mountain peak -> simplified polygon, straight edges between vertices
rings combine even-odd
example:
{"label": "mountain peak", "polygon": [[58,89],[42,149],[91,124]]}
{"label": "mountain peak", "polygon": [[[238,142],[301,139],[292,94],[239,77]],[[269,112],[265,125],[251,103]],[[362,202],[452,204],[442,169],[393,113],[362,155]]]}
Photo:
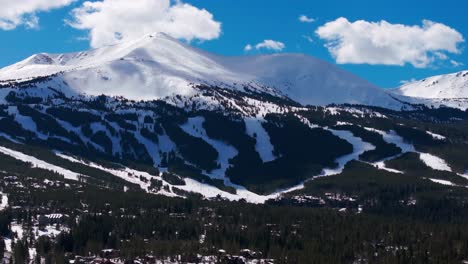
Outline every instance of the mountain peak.
{"label": "mountain peak", "polygon": [[239,90],[252,86],[266,92],[284,96],[305,105],[350,104],[361,104],[400,109],[401,105],[384,91],[368,82],[330,63],[302,54],[279,54],[255,56],[226,57],[208,53],[192,47],[164,33],[152,33],[135,40],[82,52],[63,54],[38,54],[18,63],[0,70],[0,80],[28,80],[38,77],[59,74],[71,90],[81,94],[120,96],[136,100],[152,100],[174,95],[194,95],[193,83]]}
{"label": "mountain peak", "polygon": [[468,98],[468,70],[458,72],[449,74],[448,74],[429,77],[424,79],[407,83],[393,91],[396,93],[407,96],[434,99],[445,99]]}

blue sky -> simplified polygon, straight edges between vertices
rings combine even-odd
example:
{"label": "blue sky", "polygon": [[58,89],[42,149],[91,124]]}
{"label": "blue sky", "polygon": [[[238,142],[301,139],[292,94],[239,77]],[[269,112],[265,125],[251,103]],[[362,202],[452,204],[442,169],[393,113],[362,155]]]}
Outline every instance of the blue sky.
{"label": "blue sky", "polygon": [[[452,37],[456,40],[453,30],[465,39],[468,37],[468,2],[456,0],[432,1],[413,0],[377,1],[361,0],[351,1],[269,0],[187,0],[183,1],[199,10],[204,9],[212,15],[212,20],[220,23],[221,29],[216,36],[200,35],[206,27],[195,27],[196,32],[193,38],[182,34],[183,38],[192,38],[192,44],[206,50],[225,55],[244,55],[261,53],[284,52],[304,53],[334,63],[339,62],[340,66],[382,87],[396,87],[402,80],[419,79],[429,76],[464,70],[468,64],[468,57],[465,41],[449,41]],[[30,28],[24,23],[18,22],[8,30],[0,29],[0,67],[7,66],[37,52],[61,53],[89,49],[91,45],[87,29],[94,27],[84,22],[73,27],[63,21],[76,19],[71,11],[84,5],[82,0],[56,0],[62,3],[47,10],[26,10],[21,19],[34,17],[37,24]],[[368,40],[359,36],[363,26],[369,26],[377,30],[383,36],[388,36],[385,31],[387,27],[372,22],[387,21],[390,26],[398,24],[409,30],[400,32],[406,37],[406,41],[420,44],[403,43],[388,43],[392,38],[385,40],[390,50],[405,48],[401,53],[408,54],[400,58],[392,55],[369,53],[367,46],[357,47],[354,53],[347,53],[347,48]],[[446,27],[428,37],[429,41],[441,41],[441,51],[420,52],[429,56],[431,62],[422,62],[414,53],[418,47],[424,48],[426,39],[421,37],[417,32],[407,36],[413,25],[424,29],[423,20],[429,20],[441,24]],[[330,32],[337,34],[337,29],[331,25],[323,29],[324,34],[319,35],[317,29],[329,22],[336,22],[338,18],[356,32],[355,37],[351,34],[334,55],[325,45],[333,42],[324,35]],[[255,49],[255,46],[265,40],[272,40],[284,44],[284,48],[275,51],[264,48]],[[299,21],[299,15],[304,15],[315,21],[306,24]],[[405,65],[382,65],[397,63],[400,59]],[[398,34],[393,33],[396,39],[400,38],[398,28],[394,27]],[[246,44],[252,45],[252,50],[245,51]],[[363,20],[366,25],[357,25],[357,20]],[[449,49],[456,42],[456,52]],[[143,0],[125,0],[129,3]],[[3,14],[0,10],[0,28]],[[91,38],[96,40],[100,31]],[[14,5],[17,0],[12,0],[10,5]],[[375,65],[368,65],[369,59]],[[162,0],[144,0],[157,2]],[[118,21],[122,16],[114,18]],[[214,25],[209,23],[212,30]],[[198,39],[210,39],[202,41]]]}

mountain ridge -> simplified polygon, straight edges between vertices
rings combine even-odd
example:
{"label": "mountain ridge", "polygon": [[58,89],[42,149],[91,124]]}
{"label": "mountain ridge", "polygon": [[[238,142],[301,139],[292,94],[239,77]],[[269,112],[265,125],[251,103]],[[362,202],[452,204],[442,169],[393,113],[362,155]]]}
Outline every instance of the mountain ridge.
{"label": "mountain ridge", "polygon": [[226,57],[205,52],[178,41],[164,34],[150,34],[136,40],[83,52],[64,54],[49,54],[41,53],[30,57],[16,64],[0,69],[0,83],[5,83],[9,80],[23,81],[56,74],[60,76],[70,90],[83,94],[96,95],[103,94],[137,100],[152,100],[175,95],[192,96],[197,93],[192,89],[191,84],[201,84],[243,91],[247,87],[278,96],[287,97],[304,105],[353,104],[364,104],[395,109],[401,109],[401,104],[376,86],[358,77],[331,64],[303,54],[281,54],[235,57]]}
{"label": "mountain ridge", "polygon": [[458,72],[433,76],[422,79],[423,80],[412,81],[392,90],[394,93],[406,96],[431,99],[464,99],[468,98],[468,70]]}

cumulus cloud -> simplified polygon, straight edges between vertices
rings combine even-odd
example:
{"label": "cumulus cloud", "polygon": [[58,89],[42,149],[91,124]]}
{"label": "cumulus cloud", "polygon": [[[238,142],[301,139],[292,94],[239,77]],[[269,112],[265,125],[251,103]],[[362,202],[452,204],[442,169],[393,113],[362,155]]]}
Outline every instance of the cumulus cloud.
{"label": "cumulus cloud", "polygon": [[182,39],[189,41],[196,40],[210,40],[218,38],[221,33],[221,23],[215,20],[212,14],[205,9],[201,9],[186,3],[180,1],[162,0],[140,0],[136,1],[122,0],[102,0],[100,1],[87,1],[77,8],[72,11],[73,20],[67,22],[72,26],[78,29],[89,30],[89,38],[92,47],[98,47],[139,37],[146,34],[158,32],[163,32],[170,35],[175,38]]}
{"label": "cumulus cloud", "polygon": [[23,25],[29,28],[36,28],[39,24],[39,20],[36,14],[42,11],[48,11],[57,8],[63,7],[71,4],[74,0],[0,0],[0,29],[5,30],[10,30],[14,29],[19,26]]}
{"label": "cumulus cloud", "polygon": [[422,68],[426,67],[438,60],[447,60],[447,53],[457,54],[461,52],[459,45],[464,42],[464,38],[458,31],[443,24],[425,20],[422,22],[422,26],[415,25],[411,26],[399,24],[392,24],[385,21],[375,22],[370,22],[362,20],[351,22],[342,17],[327,23],[317,29],[316,34],[322,39],[326,41],[326,47],[339,64],[351,63],[354,64],[366,64],[401,65],[410,64],[415,67]]}
{"label": "cumulus cloud", "polygon": [[247,44],[244,48],[245,51],[251,51],[253,48],[254,47],[250,44]]}
{"label": "cumulus cloud", "polygon": [[279,41],[271,40],[264,40],[264,41],[259,43],[254,46],[250,44],[246,45],[244,49],[246,51],[250,51],[254,49],[259,50],[263,49],[275,51],[281,51],[286,47],[285,44]]}
{"label": "cumulus cloud", "polygon": [[298,19],[299,19],[300,22],[305,23],[311,23],[315,22],[315,19],[313,18],[309,18],[308,16],[304,15],[300,15]]}

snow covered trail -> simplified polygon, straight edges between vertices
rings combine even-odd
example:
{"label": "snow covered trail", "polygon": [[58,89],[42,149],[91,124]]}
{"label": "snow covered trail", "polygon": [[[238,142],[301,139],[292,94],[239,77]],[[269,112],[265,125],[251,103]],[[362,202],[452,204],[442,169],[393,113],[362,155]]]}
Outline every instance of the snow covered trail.
{"label": "snow covered trail", "polygon": [[370,163],[369,164],[376,166],[378,169],[383,170],[394,173],[400,174],[404,174],[404,172],[399,170],[394,169],[386,167],[385,162],[386,161],[396,158],[401,155],[401,154],[399,155],[388,157],[382,160],[376,162]]}
{"label": "snow covered trail", "polygon": [[[445,160],[429,153],[425,153],[417,151],[414,146],[405,142],[403,138],[397,135],[395,131],[386,132],[372,128],[365,128],[366,130],[375,132],[381,134],[387,143],[392,143],[396,145],[402,149],[402,153],[395,156],[389,157],[383,160],[372,164],[377,165],[378,168],[397,173],[404,173],[404,172],[385,167],[385,161],[393,159],[398,157],[406,153],[411,152],[417,153],[419,155],[419,159],[428,167],[434,170],[452,172],[454,172]],[[454,186],[458,186],[451,182],[446,180],[434,179],[428,179],[433,182],[445,185]],[[468,179],[468,171],[464,174],[457,173],[458,176]]]}
{"label": "snow covered trail", "polygon": [[[268,195],[261,195],[248,191],[245,187],[233,184],[228,179],[223,176],[226,185],[236,188],[237,194],[235,195],[221,191],[216,188],[211,186],[207,187],[200,183],[190,179],[186,179],[186,183],[191,186],[186,188],[200,191],[200,188],[205,188],[206,194],[209,197],[215,197],[219,195],[228,199],[238,200],[239,199],[244,199],[249,202],[256,203],[263,203],[268,200],[278,198],[283,194],[302,189],[304,188],[304,183],[299,184],[290,188],[282,189]],[[371,150],[376,148],[372,144],[365,142],[360,138],[354,136],[350,131],[342,131],[324,128],[340,138],[345,140],[353,145],[353,152],[347,155],[337,158],[336,161],[338,164],[337,168],[326,168],[318,175],[312,178],[334,175],[341,173],[347,163],[353,160],[358,160],[360,155],[366,151]],[[202,126],[203,118],[199,117],[189,119],[189,122],[183,125],[182,127],[185,131],[193,136],[202,138],[217,149],[215,142],[207,137],[205,132]],[[317,128],[318,126],[312,124],[305,119],[298,116],[299,119],[311,128]],[[259,131],[258,127],[250,131]]]}
{"label": "snow covered trail", "polygon": [[353,151],[352,153],[339,158],[335,161],[339,164],[337,169],[324,169],[324,176],[334,175],[341,173],[343,170],[345,165],[349,162],[353,160],[359,160],[360,155],[367,151],[374,150],[375,146],[367,142],[364,142],[361,138],[354,136],[352,132],[348,131],[335,130],[331,129],[326,129],[331,132],[336,136],[347,141],[348,142],[353,145]]}
{"label": "snow covered trail", "polygon": [[[409,152],[414,152],[418,154],[421,161],[429,167],[435,170],[453,172],[452,170],[444,160],[438,157],[428,153],[417,152],[413,145],[406,143],[403,138],[398,135],[395,131],[386,132],[372,128],[363,127],[367,130],[381,134],[387,143],[394,144],[402,149],[402,153],[395,156],[384,158],[386,159],[373,163],[369,163],[380,169],[395,173],[403,174],[405,172],[385,167],[385,161],[393,159]],[[375,146],[363,141],[360,137],[356,137],[350,132],[330,129],[326,127],[322,127],[335,135],[347,141],[352,144],[354,150],[351,154],[341,157],[336,160],[339,165],[336,169],[324,169],[322,173],[311,179],[319,177],[334,175],[341,173],[345,165],[350,161],[355,160],[359,160],[359,156],[366,151],[375,149]],[[429,179],[433,182],[446,185],[455,186],[457,185],[447,180]],[[314,124],[310,123],[310,121],[303,117],[297,116],[300,120],[311,128],[321,128]],[[290,192],[304,188],[304,183],[301,184],[280,192],[281,193],[285,193]],[[457,174],[462,177],[468,179],[468,171],[464,174]]]}
{"label": "snow covered trail", "polygon": [[[338,167],[335,169],[325,169],[320,176],[326,176],[338,174],[342,172],[345,165],[349,162],[353,160],[359,160],[360,155],[367,151],[374,150],[376,147],[369,143],[364,141],[360,138],[353,135],[353,133],[349,131],[337,130],[331,129],[327,127],[322,127],[322,129],[329,131],[336,136],[352,144],[353,148],[353,152],[347,155],[338,158],[336,161],[338,163]],[[297,116],[304,124],[308,125],[311,129],[316,128],[320,128],[320,127],[312,123],[307,119],[303,117]]]}
{"label": "snow covered trail", "polygon": [[43,140],[47,140],[48,136],[43,134],[37,129],[37,125],[31,117],[21,115],[17,107],[15,106],[9,106],[7,110],[8,114],[14,116],[15,122],[16,122],[21,125],[24,129],[29,131],[33,133],[39,138]]}
{"label": "snow covered trail", "polygon": [[344,131],[331,129],[326,127],[320,127],[312,123],[307,119],[301,116],[297,116],[304,124],[308,125],[311,129],[320,128],[324,129],[329,131],[336,136],[349,142],[353,147],[353,152],[349,154],[343,156],[336,159],[338,166],[335,168],[327,168],[323,169],[321,173],[295,186],[286,189],[280,190],[268,196],[270,200],[271,199],[278,198],[284,193],[288,193],[305,188],[305,182],[321,177],[336,175],[342,173],[347,163],[353,160],[359,160],[359,156],[365,152],[371,150],[375,149],[375,146],[367,142],[364,142],[361,138],[354,136],[352,132],[348,131]]}
{"label": "snow covered trail", "polygon": [[468,180],[468,171],[467,171],[463,174],[457,174],[460,176]]}
{"label": "snow covered trail", "polygon": [[429,178],[429,180],[435,183],[436,183],[449,186],[455,186],[457,185],[449,181],[445,180],[437,179]]}
{"label": "snow covered trail", "polygon": [[427,153],[419,153],[419,157],[421,161],[422,161],[429,167],[435,170],[452,172],[452,170],[444,160],[431,154]]}
{"label": "snow covered trail", "polygon": [[[409,152],[413,152],[419,154],[419,157],[422,162],[429,167],[435,170],[452,172],[452,169],[448,166],[447,162],[440,158],[434,155],[427,153],[423,153],[416,150],[414,146],[410,144],[405,142],[403,138],[399,136],[396,132],[392,130],[388,132],[383,131],[372,128],[364,128],[369,131],[375,132],[382,135],[384,139],[387,143],[394,144],[402,149],[402,153],[398,155],[391,157],[387,158],[384,160],[379,162],[378,164],[382,165],[382,162],[398,157],[404,154]],[[388,170],[393,170],[388,168],[382,168]]]}
{"label": "snow covered trail", "polygon": [[230,167],[229,160],[238,155],[238,151],[234,147],[223,142],[222,141],[209,138],[203,126],[205,119],[202,117],[194,117],[188,119],[187,123],[181,126],[182,130],[191,136],[199,138],[203,140],[213,147],[218,153],[218,158],[217,163],[220,164],[220,168],[206,174],[208,174],[214,178],[221,179],[225,180],[225,171]]}
{"label": "snow covered trail", "polygon": [[413,145],[406,143],[403,138],[399,136],[396,132],[392,130],[389,132],[384,131],[373,128],[364,127],[366,130],[377,133],[383,136],[384,141],[390,144],[394,144],[401,148],[402,149],[402,153],[412,152],[416,152],[416,151]]}
{"label": "snow covered trail", "polygon": [[433,139],[438,140],[446,140],[446,137],[442,135],[438,134],[428,131],[425,132],[433,138]]}
{"label": "snow covered trail", "polygon": [[275,160],[277,157],[273,154],[274,148],[271,142],[270,138],[268,134],[262,125],[262,120],[258,118],[246,117],[248,118],[244,118],[244,122],[246,126],[246,131],[249,136],[256,139],[256,150],[259,154],[263,162],[267,162]]}
{"label": "snow covered trail", "polygon": [[[145,191],[149,192],[149,188],[151,184],[149,181],[153,178],[163,181],[164,185],[173,186],[166,182],[158,175],[152,175],[146,172],[139,171],[125,167],[121,169],[113,169],[107,168],[93,162],[86,162],[64,154],[62,153],[56,153],[57,156],[75,163],[79,163],[111,174],[126,181],[140,186]],[[159,194],[171,197],[179,196],[171,192],[168,192],[162,189],[157,193]],[[147,180],[146,182],[141,180],[140,177],[142,177]]]}
{"label": "snow covered trail", "polygon": [[4,154],[25,162],[31,163],[33,167],[39,168],[55,172],[60,174],[63,175],[65,179],[71,180],[78,181],[79,177],[82,176],[82,175],[66,169],[57,166],[36,158],[32,156],[27,155],[20,152],[3,147],[0,146],[0,152]]}
{"label": "snow covered trail", "polygon": [[[173,185],[165,181],[158,175],[152,175],[146,172],[139,171],[124,167],[120,170],[106,168],[98,164],[90,162],[89,163],[61,153],[55,153],[60,157],[73,162],[79,163],[98,169],[105,171],[131,183],[137,184],[144,190],[148,191],[150,183],[141,181],[140,176],[148,180],[152,178],[157,179],[162,181],[164,186],[169,186],[172,191],[172,188],[176,188],[184,191],[197,193],[206,198],[210,198],[221,197],[233,201],[244,199],[248,202],[258,204],[263,203],[267,200],[277,196],[265,196],[257,194],[247,190],[245,187],[233,184],[227,178],[226,186],[230,186],[235,188],[237,192],[236,194],[232,194],[219,189],[216,187],[188,178],[184,178],[186,185]],[[164,195],[170,197],[180,197],[180,196],[162,189],[155,194]]]}

